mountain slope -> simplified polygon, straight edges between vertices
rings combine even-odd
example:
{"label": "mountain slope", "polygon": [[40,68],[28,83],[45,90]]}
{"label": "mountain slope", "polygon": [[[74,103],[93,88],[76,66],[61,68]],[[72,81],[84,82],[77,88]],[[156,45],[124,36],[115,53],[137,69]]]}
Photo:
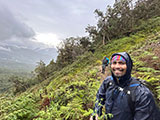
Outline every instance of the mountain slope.
{"label": "mountain slope", "polygon": [[45,62],[47,64],[49,63],[51,59],[54,59],[55,61],[57,54],[57,52],[55,48],[43,48],[43,49],[41,48],[33,49],[21,47],[8,45],[1,45],[0,48],[0,57],[1,55],[0,62],[0,68],[5,68],[12,69],[17,67],[18,68],[22,68],[20,67],[25,68],[27,66],[33,69],[35,67],[36,63],[40,61],[41,60]]}
{"label": "mountain slope", "polygon": [[[151,83],[153,87],[152,91],[155,95],[157,99],[160,99],[160,85],[159,81],[160,77],[160,55],[159,57],[160,49],[160,18],[155,18],[145,22],[140,26],[136,28],[137,32],[132,34],[128,37],[125,37],[118,39],[113,40],[108,43],[100,48],[97,48],[94,54],[87,52],[83,55],[79,57],[77,61],[61,70],[61,71],[54,72],[52,76],[40,84],[35,86],[19,96],[18,96],[13,100],[1,99],[1,103],[3,110],[1,110],[1,116],[2,120],[15,118],[20,119],[24,118],[27,120],[32,119],[37,120],[41,119],[42,120],[64,119],[75,120],[79,119],[84,120],[89,119],[89,116],[92,112],[93,105],[95,101],[96,93],[101,83],[101,70],[100,72],[101,61],[106,54],[109,58],[113,53],[125,51],[129,53],[134,61],[134,65],[132,75],[145,80]],[[48,99],[51,103],[47,104]],[[4,113],[8,113],[7,115]]]}

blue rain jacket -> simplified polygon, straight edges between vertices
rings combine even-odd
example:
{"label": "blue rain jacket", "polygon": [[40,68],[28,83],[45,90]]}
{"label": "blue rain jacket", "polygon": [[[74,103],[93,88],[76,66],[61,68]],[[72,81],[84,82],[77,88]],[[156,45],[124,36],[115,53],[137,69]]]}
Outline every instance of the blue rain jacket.
{"label": "blue rain jacket", "polygon": [[[102,114],[102,108],[105,104],[105,112],[106,114],[110,113],[113,114],[113,117],[108,120],[160,120],[160,114],[159,109],[155,102],[153,95],[149,89],[145,86],[142,84],[132,84],[135,78],[131,77],[132,63],[132,61],[130,57],[126,52],[121,52],[123,53],[119,53],[113,54],[111,58],[116,55],[120,55],[124,57],[126,61],[127,66],[127,70],[125,75],[120,78],[119,79],[119,84],[117,81],[113,73],[112,74],[112,75],[108,77],[104,80],[97,93],[96,100],[96,102],[94,112],[98,114],[100,117]],[[122,90],[117,90],[117,88],[122,88]],[[128,90],[130,92],[126,93],[128,92],[124,92]],[[131,96],[131,100],[128,99],[130,98],[128,97]],[[110,85],[108,84],[112,83],[112,85]],[[130,101],[133,103],[131,104],[130,102],[128,101]]]}

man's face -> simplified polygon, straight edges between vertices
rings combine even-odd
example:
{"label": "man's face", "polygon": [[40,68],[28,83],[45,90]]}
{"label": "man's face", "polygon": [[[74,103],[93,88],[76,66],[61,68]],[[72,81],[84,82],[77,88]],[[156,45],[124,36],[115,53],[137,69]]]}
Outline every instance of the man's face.
{"label": "man's face", "polygon": [[115,77],[119,78],[117,77],[123,77],[121,76],[125,75],[127,68],[126,62],[121,60],[115,60],[117,61],[113,61],[111,65],[111,70],[115,76]]}

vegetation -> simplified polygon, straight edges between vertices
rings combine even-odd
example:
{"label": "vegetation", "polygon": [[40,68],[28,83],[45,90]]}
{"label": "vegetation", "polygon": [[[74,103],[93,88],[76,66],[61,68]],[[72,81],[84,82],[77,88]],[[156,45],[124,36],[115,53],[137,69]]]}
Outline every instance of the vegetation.
{"label": "vegetation", "polygon": [[[159,105],[160,105],[160,59],[160,19],[159,15],[160,11],[159,0],[139,0],[136,2],[134,8],[131,0],[116,0],[116,1],[112,9],[109,5],[105,14],[98,10],[94,11],[98,16],[98,21],[97,26],[88,26],[85,30],[89,33],[89,37],[66,38],[58,49],[60,52],[55,63],[53,59],[47,66],[41,61],[40,61],[33,72],[34,76],[28,80],[28,86],[15,93],[15,95],[11,94],[0,94],[0,119],[3,120],[83,120],[88,119],[93,110],[96,94],[97,91],[102,81],[102,77],[100,69],[101,67],[101,60],[105,54],[109,57],[114,53],[125,51],[129,53],[134,61],[134,65],[132,75],[147,81],[151,84],[151,89],[155,96]],[[14,77],[11,79],[18,83],[18,86],[24,86],[26,82],[18,77]]]}
{"label": "vegetation", "polygon": [[13,89],[14,83],[15,78],[20,79],[22,79],[19,81],[25,82],[29,81],[27,80],[30,79],[32,75],[29,71],[29,70],[22,69],[18,69],[14,68],[13,70],[5,68],[0,68],[0,84],[1,82],[0,87],[0,93],[6,92],[11,93],[11,92],[14,88]]}

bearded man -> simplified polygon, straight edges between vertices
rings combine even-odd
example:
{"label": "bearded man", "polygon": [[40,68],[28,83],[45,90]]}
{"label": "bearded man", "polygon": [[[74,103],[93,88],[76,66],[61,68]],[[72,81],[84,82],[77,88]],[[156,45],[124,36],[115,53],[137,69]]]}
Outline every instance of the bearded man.
{"label": "bearded man", "polygon": [[132,66],[133,66],[132,60],[128,53],[124,52],[120,52],[122,53],[116,53],[111,56],[110,64],[111,72],[112,75],[107,77],[103,82],[98,91],[96,97],[96,101],[95,105],[94,112],[90,118],[90,120],[94,119],[98,120],[98,116],[102,116],[102,108],[105,104],[105,114],[104,119],[111,120],[160,120],[160,114],[159,109],[155,102],[153,95],[149,89],[138,80],[136,79],[138,78],[131,77]]}

